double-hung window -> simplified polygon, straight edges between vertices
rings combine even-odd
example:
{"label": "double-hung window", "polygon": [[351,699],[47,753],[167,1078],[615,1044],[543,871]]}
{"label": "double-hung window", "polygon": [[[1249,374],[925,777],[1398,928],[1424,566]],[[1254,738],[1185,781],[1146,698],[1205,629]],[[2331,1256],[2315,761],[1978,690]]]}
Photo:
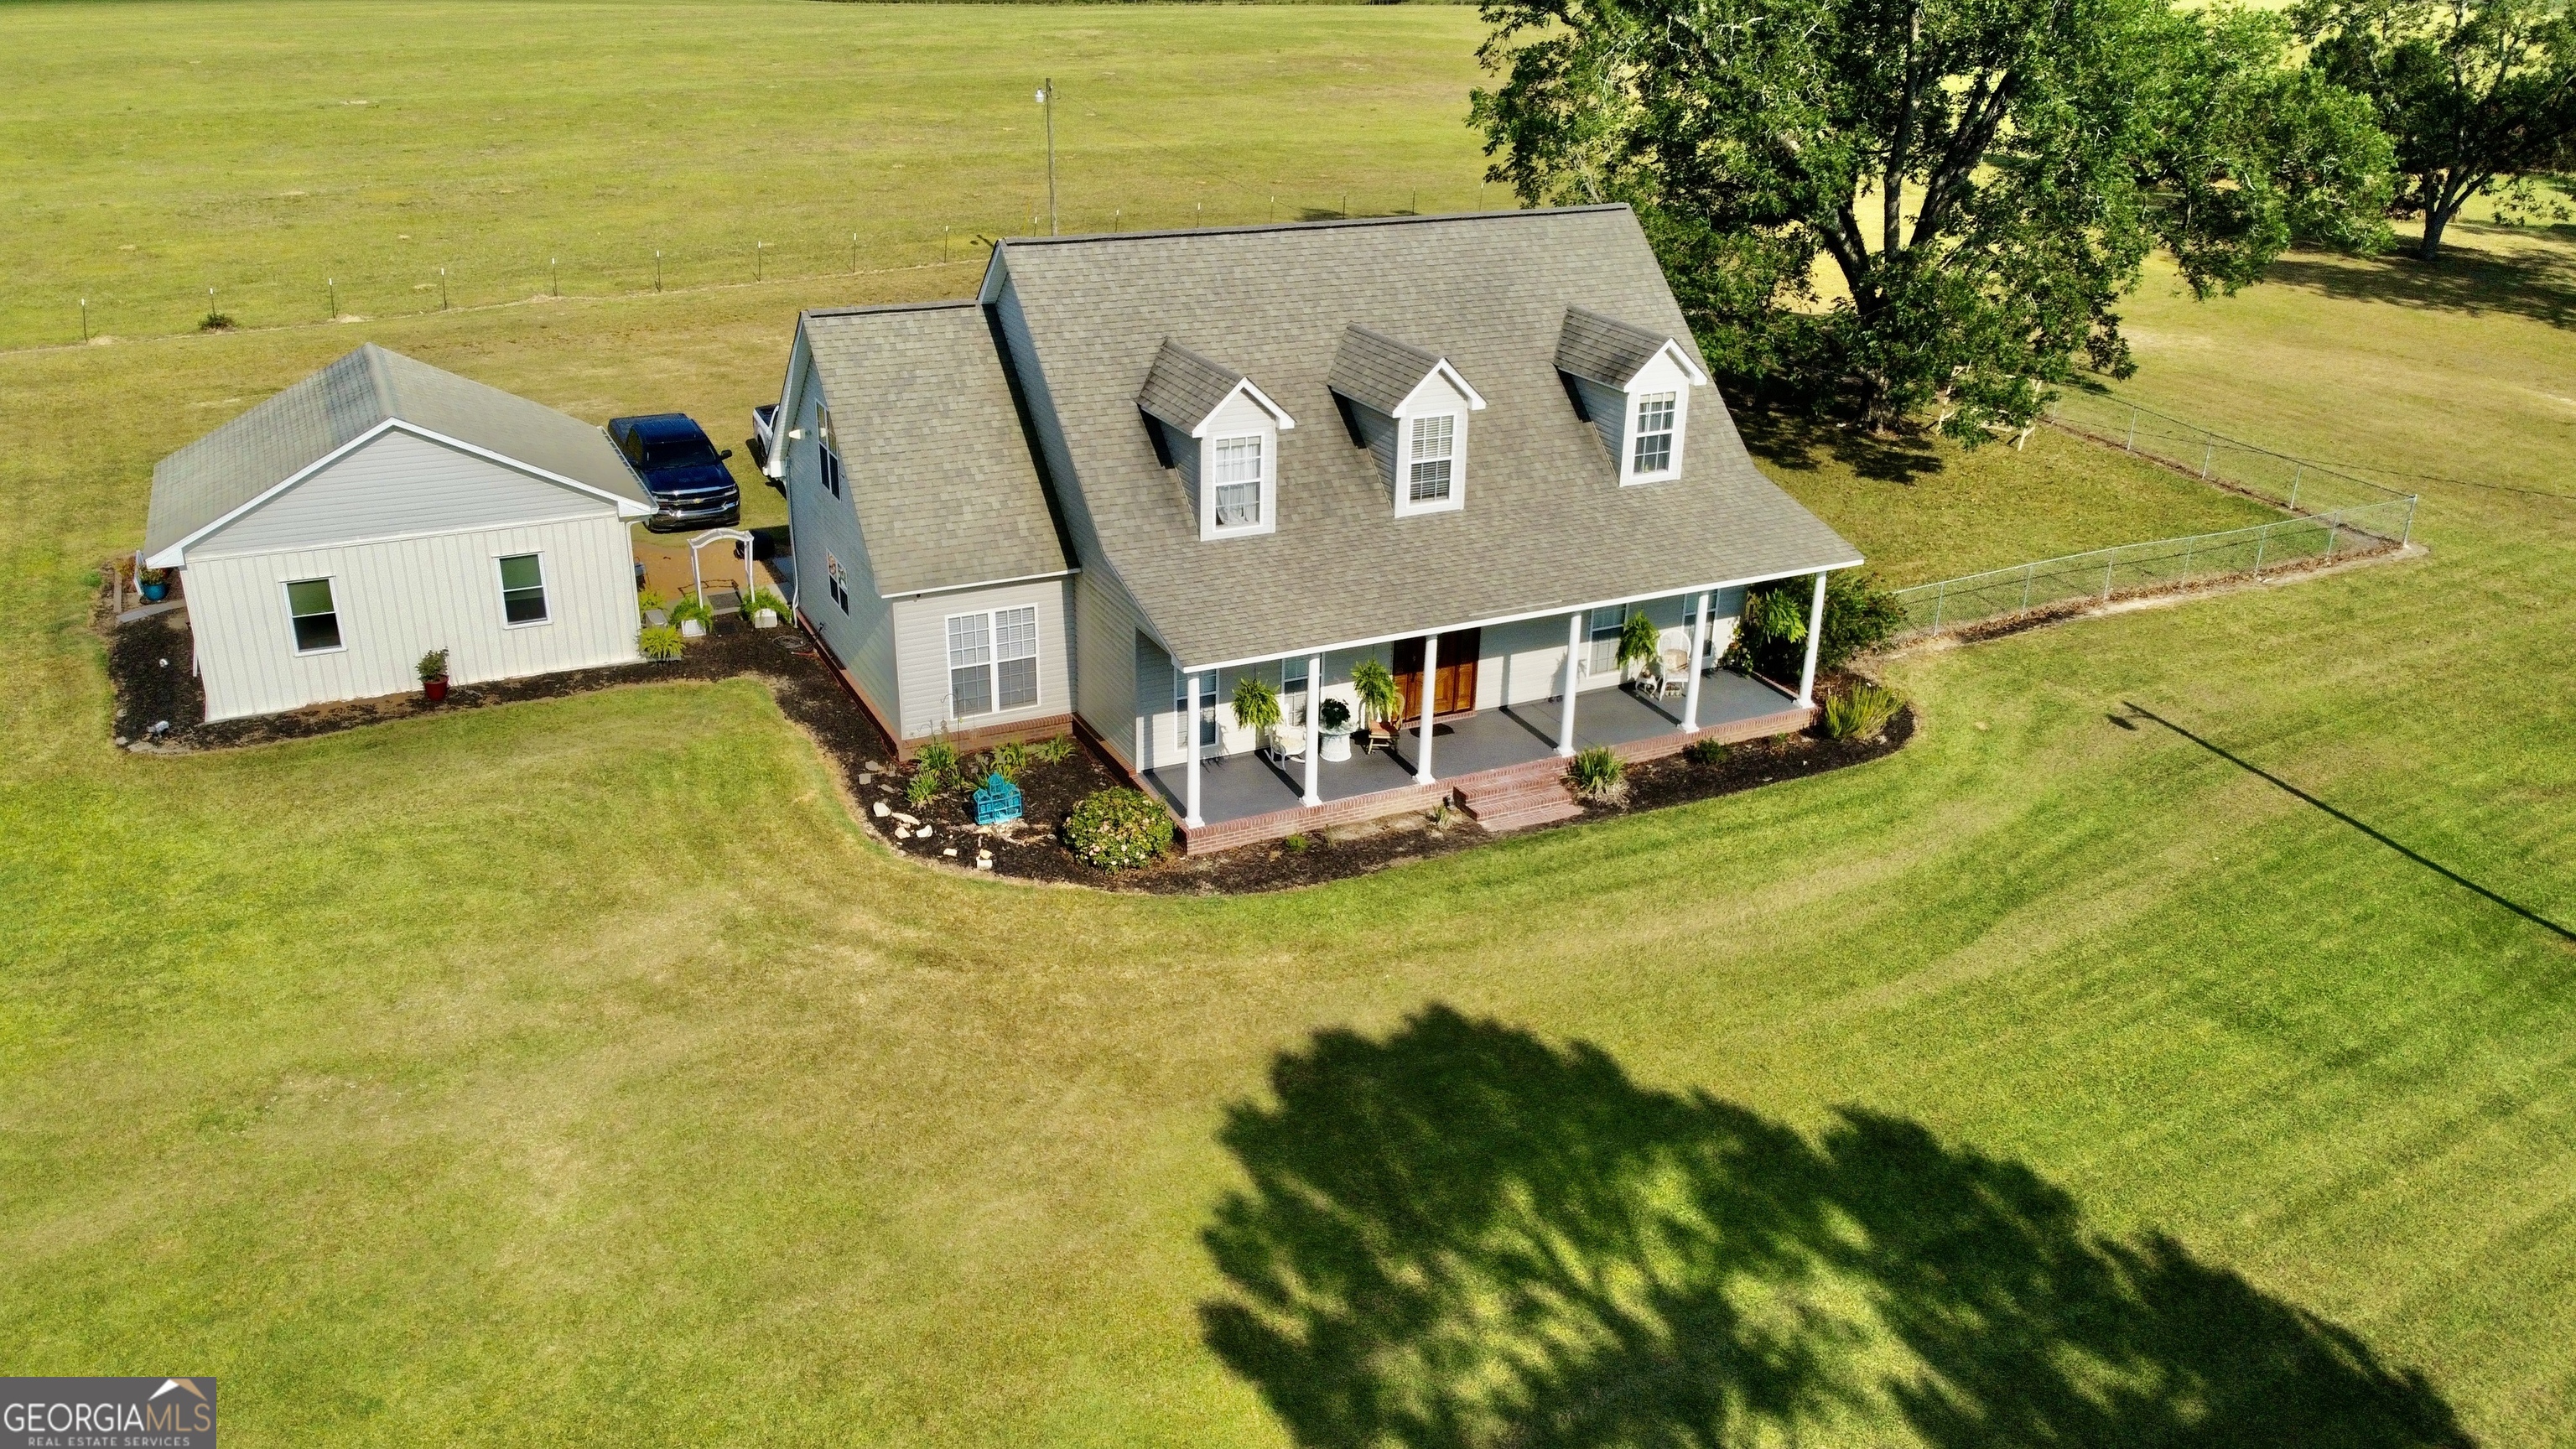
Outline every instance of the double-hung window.
{"label": "double-hung window", "polygon": [[828,407],[818,404],[816,412],[820,475],[824,486],[834,497],[842,494],[842,464],[837,448],[837,439]]}
{"label": "double-hung window", "polygon": [[1637,400],[1631,471],[1633,476],[1644,477],[1664,474],[1672,470],[1677,394],[1668,392],[1642,396]]}
{"label": "double-hung window", "polygon": [[842,565],[836,556],[827,551],[825,554],[827,593],[844,615],[850,613],[850,604]]}
{"label": "double-hung window", "polygon": [[1452,413],[1413,418],[1410,427],[1408,502],[1417,506],[1447,502],[1452,496],[1455,463],[1456,417]]}
{"label": "double-hung window", "polygon": [[332,580],[327,577],[285,583],[285,588],[290,620],[295,639],[295,652],[300,654],[332,651],[342,648],[342,639],[337,619]]}
{"label": "double-hung window", "polygon": [[1034,605],[980,613],[950,616],[946,622],[949,655],[951,714],[954,719],[1033,705],[1039,696],[1037,610]]}
{"label": "double-hung window", "polygon": [[[1218,742],[1216,671],[1201,673],[1201,694],[1195,714],[1197,718],[1199,743],[1202,748],[1214,747]],[[1190,741],[1192,712],[1188,688],[1189,675],[1174,669],[1174,709],[1180,720],[1177,744],[1186,749]]]}
{"label": "double-hung window", "polygon": [[1595,675],[1618,672],[1617,651],[1620,637],[1628,609],[1621,606],[1592,609],[1589,616],[1589,657],[1586,663],[1586,672]]}
{"label": "double-hung window", "polygon": [[541,558],[537,553],[501,557],[498,562],[505,625],[543,624],[549,618]]}
{"label": "double-hung window", "polygon": [[1219,528],[1255,527],[1262,523],[1265,439],[1262,435],[1215,439],[1212,448],[1215,526]]}

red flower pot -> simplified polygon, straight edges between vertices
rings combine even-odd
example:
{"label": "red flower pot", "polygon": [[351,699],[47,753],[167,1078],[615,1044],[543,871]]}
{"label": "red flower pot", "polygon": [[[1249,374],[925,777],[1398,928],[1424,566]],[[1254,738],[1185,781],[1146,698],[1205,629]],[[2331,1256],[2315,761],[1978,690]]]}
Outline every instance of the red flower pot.
{"label": "red flower pot", "polygon": [[422,685],[426,701],[433,704],[445,701],[448,693],[448,680],[444,675],[423,680]]}

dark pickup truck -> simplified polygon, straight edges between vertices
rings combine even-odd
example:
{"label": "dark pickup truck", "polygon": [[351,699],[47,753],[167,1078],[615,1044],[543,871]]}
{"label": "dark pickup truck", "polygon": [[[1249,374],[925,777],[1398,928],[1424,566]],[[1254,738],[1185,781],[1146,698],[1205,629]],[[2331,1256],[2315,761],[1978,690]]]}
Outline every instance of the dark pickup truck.
{"label": "dark pickup truck", "polygon": [[740,491],[724,463],[732,451],[716,451],[699,425],[685,415],[675,413],[614,418],[607,425],[608,434],[653,499],[657,509],[645,525],[656,533],[734,525],[740,519]]}

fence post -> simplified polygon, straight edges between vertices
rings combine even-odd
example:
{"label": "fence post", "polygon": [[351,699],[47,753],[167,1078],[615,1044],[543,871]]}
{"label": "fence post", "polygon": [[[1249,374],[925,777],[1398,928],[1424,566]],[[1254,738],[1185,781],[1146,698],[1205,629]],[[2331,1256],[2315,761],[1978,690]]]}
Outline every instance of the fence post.
{"label": "fence post", "polygon": [[2204,460],[2200,473],[2200,477],[2205,479],[2209,476],[2210,464],[2214,447],[2214,439],[2205,438]]}
{"label": "fence post", "polygon": [[2402,548],[2411,545],[2411,527],[2418,500],[2418,495],[2408,495],[2408,509],[2402,529],[2400,543]]}
{"label": "fence post", "polygon": [[2266,524],[2258,532],[2258,547],[2252,570],[2253,577],[2259,578],[2268,542],[2270,526]]}
{"label": "fence post", "polygon": [[2035,574],[2036,560],[2025,564],[2025,582],[2021,597],[2020,609],[2025,612],[2029,608],[2033,579]]}
{"label": "fence post", "polygon": [[2116,562],[2116,551],[2106,558],[2104,583],[2101,602],[2106,606],[2110,597],[2112,585],[2113,572]]}
{"label": "fence post", "polygon": [[2297,499],[2304,466],[2303,461],[2294,470],[2294,479],[2288,503],[2289,510],[2295,513],[2297,508]]}
{"label": "fence post", "polygon": [[2199,535],[2194,535],[2187,543],[2185,564],[2182,576],[2182,581],[2186,586],[2191,581],[2193,562],[2196,556],[2196,548]]}
{"label": "fence post", "polygon": [[2339,537],[2339,522],[2329,516],[2329,536],[2328,545],[2324,555],[2327,560],[2331,560]]}
{"label": "fence post", "polygon": [[2134,437],[2141,409],[2133,405],[2132,416],[2123,450],[2134,453]]}
{"label": "fence post", "polygon": [[1946,599],[1946,579],[1940,583],[1936,591],[1936,610],[1930,631],[1936,634],[1940,631]]}

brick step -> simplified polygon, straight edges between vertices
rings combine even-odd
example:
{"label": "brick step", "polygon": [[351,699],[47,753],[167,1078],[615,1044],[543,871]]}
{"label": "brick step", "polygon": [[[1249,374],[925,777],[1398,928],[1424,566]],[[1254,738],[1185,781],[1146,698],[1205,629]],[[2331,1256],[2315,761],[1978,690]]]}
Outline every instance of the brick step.
{"label": "brick step", "polygon": [[1472,814],[1484,814],[1517,808],[1525,805],[1568,798],[1561,769],[1537,777],[1500,781],[1479,781],[1473,784],[1462,784],[1457,791],[1458,802]]}
{"label": "brick step", "polygon": [[1568,796],[1552,801],[1538,801],[1513,809],[1490,814],[1472,814],[1480,826],[1489,833],[1502,833],[1577,817],[1583,813],[1581,805]]}

